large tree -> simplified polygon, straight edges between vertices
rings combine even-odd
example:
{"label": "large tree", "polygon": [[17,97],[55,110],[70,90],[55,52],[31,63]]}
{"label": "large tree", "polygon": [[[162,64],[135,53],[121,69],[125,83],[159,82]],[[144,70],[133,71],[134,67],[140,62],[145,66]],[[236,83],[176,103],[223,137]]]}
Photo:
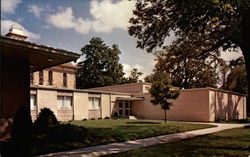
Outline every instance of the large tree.
{"label": "large tree", "polygon": [[[219,52],[220,48],[224,50],[238,48],[242,51],[245,61],[248,78],[248,82],[250,82],[250,24],[250,0],[142,0],[138,0],[136,4],[136,8],[134,11],[134,16],[129,21],[133,24],[129,27],[129,34],[137,38],[137,46],[141,48],[146,48],[148,52],[150,52],[159,46],[163,45],[166,38],[172,34],[175,36],[175,39],[169,47],[169,51],[180,52],[187,57],[206,57]],[[250,88],[248,88],[248,93],[250,93]],[[249,102],[248,100],[248,107],[250,107]]]}
{"label": "large tree", "polygon": [[217,56],[213,56],[207,59],[186,58],[182,59],[178,58],[178,56],[173,53],[167,53],[161,52],[157,54],[156,59],[157,63],[155,64],[154,73],[149,76],[145,78],[145,81],[153,82],[155,79],[158,80],[158,78],[166,76],[170,77],[173,81],[172,83],[174,86],[187,89],[188,88],[211,87],[217,87],[217,82],[218,84],[219,78],[217,72],[217,66],[221,59]]}
{"label": "large tree", "polygon": [[174,103],[170,101],[173,99],[179,98],[178,97],[180,93],[180,90],[176,88],[171,85],[171,80],[167,77],[162,80],[156,81],[153,83],[152,84],[151,88],[149,89],[149,93],[150,93],[152,98],[151,103],[154,105],[159,105],[162,107],[160,108],[164,110],[165,123],[167,120],[166,115],[166,111],[170,109],[170,108],[173,104]]}
{"label": "large tree", "polygon": [[119,62],[119,54],[121,53],[117,45],[113,45],[111,48],[105,44],[101,38],[92,38],[89,44],[84,46],[81,50],[82,51],[82,55],[86,58],[85,60],[78,63],[79,68],[77,72],[77,88],[83,89],[86,88],[100,87],[104,86],[121,84],[124,73],[123,72],[123,68],[121,64]]}
{"label": "large tree", "polygon": [[227,68],[229,72],[222,87],[224,89],[240,93],[245,94],[247,93],[247,85],[245,65],[244,59],[241,57],[238,58],[238,59],[230,61],[228,66],[227,67]]}

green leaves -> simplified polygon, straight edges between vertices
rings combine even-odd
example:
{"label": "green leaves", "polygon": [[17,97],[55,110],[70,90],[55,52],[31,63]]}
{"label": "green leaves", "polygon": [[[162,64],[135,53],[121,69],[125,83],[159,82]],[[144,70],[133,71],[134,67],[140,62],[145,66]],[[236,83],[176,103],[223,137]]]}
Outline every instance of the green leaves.
{"label": "green leaves", "polygon": [[79,68],[77,72],[77,88],[83,89],[85,88],[89,88],[106,86],[120,84],[122,81],[123,75],[124,75],[122,66],[119,62],[119,56],[117,55],[121,54],[118,45],[113,45],[111,48],[106,45],[101,38],[93,38],[90,40],[90,44],[86,45],[81,49],[82,53],[82,54],[86,59],[83,61],[78,63]]}
{"label": "green leaves", "polygon": [[161,105],[161,108],[164,110],[169,110],[170,108],[173,104],[174,103],[170,102],[171,99],[175,99],[178,98],[179,94],[180,94],[180,90],[176,88],[171,85],[171,80],[168,78],[166,78],[159,81],[155,81],[152,85],[149,91],[151,95],[152,98],[151,103],[153,103],[155,105]]}

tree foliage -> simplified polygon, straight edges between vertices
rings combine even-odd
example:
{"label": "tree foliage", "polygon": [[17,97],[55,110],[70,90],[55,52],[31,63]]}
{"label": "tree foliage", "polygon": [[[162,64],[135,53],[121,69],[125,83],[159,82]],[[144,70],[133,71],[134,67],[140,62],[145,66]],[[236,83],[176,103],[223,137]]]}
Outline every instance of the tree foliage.
{"label": "tree foliage", "polygon": [[[216,69],[220,59],[218,56],[212,56],[208,59],[202,58],[204,59],[188,58],[180,59],[177,54],[171,53],[166,53],[162,52],[157,54],[156,60],[157,62],[154,69],[154,74],[152,74],[151,79],[157,79],[157,80],[162,77],[170,77],[171,80],[173,80],[172,84],[177,87],[186,88],[184,89],[190,88],[211,87],[216,87],[219,79]],[[151,78],[147,77],[145,80],[151,82],[155,80],[148,80]]]}
{"label": "tree foliage", "polygon": [[[249,45],[250,37],[250,0],[208,0],[204,1],[198,0],[143,0],[145,1],[138,0],[136,4],[136,8],[134,11],[134,16],[129,20],[132,24],[129,28],[129,34],[137,38],[137,46],[141,48],[146,48],[149,53],[156,48],[163,45],[166,38],[171,35],[175,35],[175,40],[168,47],[168,52],[174,52],[184,58],[182,59],[195,57],[199,59],[208,57],[219,52],[221,48],[224,50],[238,50],[235,48],[240,48],[244,56],[246,67],[250,67],[250,43]],[[246,68],[248,75],[250,75],[250,68]],[[248,82],[250,81],[250,77],[248,77]]]}
{"label": "tree foliage", "polygon": [[100,87],[104,86],[121,84],[122,83],[123,75],[124,75],[122,66],[119,62],[119,54],[122,54],[121,53],[117,45],[112,45],[112,47],[107,46],[101,38],[92,38],[89,44],[84,46],[81,50],[82,51],[82,55],[86,58],[84,61],[77,63],[80,68],[77,73],[77,88],[81,88],[82,89],[87,88]]}
{"label": "tree foliage", "polygon": [[139,71],[137,71],[139,70],[135,68],[133,69],[132,70],[128,78],[126,78],[124,77],[123,83],[134,83],[141,82],[141,80],[139,78],[143,73]]}
{"label": "tree foliage", "polygon": [[227,65],[227,69],[229,72],[223,85],[222,88],[226,90],[230,90],[231,91],[240,93],[245,94],[247,93],[247,78],[246,73],[245,62],[243,58],[241,57],[238,58],[238,59],[230,61],[228,67]]}
{"label": "tree foliage", "polygon": [[152,98],[151,103],[154,105],[160,105],[163,110],[164,110],[165,118],[165,123],[166,121],[166,110],[169,110],[170,108],[173,104],[174,103],[169,100],[178,98],[180,91],[181,90],[177,89],[171,85],[171,81],[169,78],[165,78],[165,79],[158,81],[156,81],[154,82],[149,90],[149,94],[150,93]]}

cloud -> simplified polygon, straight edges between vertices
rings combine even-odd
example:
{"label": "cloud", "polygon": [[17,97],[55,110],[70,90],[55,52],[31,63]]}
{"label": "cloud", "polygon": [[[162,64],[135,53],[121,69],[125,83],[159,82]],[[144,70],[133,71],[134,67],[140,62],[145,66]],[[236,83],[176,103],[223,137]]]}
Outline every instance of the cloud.
{"label": "cloud", "polygon": [[64,9],[59,9],[59,11],[55,14],[49,15],[47,19],[47,22],[51,24],[60,29],[74,29],[78,32],[82,34],[86,34],[90,32],[90,31],[94,32],[103,33],[108,33],[114,30],[115,29],[122,29],[126,30],[129,25],[129,18],[133,16],[132,10],[134,9],[135,5],[135,1],[129,1],[123,0],[119,2],[114,3],[113,4],[111,0],[100,1],[102,2],[95,1],[91,1],[90,8],[90,13],[92,17],[92,19],[84,19],[81,17],[77,18],[75,17],[71,7],[66,8],[63,10]]}
{"label": "cloud", "polygon": [[72,8],[70,7],[68,7],[65,11],[61,11],[53,15],[51,15],[47,18],[47,22],[57,27],[57,28],[64,29],[70,29],[70,28],[74,29],[78,32],[84,34],[89,32],[90,28],[90,22],[86,21],[81,18],[76,19],[73,14]]}
{"label": "cloud", "polygon": [[1,12],[4,13],[8,13],[13,14],[15,13],[15,9],[16,9],[19,3],[21,3],[21,0],[1,0]]}
{"label": "cloud", "polygon": [[35,5],[28,5],[28,12],[32,13],[36,16],[34,17],[40,18],[41,13],[44,9]]}
{"label": "cloud", "polygon": [[33,39],[35,40],[40,39],[40,35],[35,33],[33,33],[24,28],[23,26],[16,22],[9,20],[1,20],[1,34],[3,35],[7,34],[8,30],[9,32],[9,27],[12,25],[18,26],[18,27],[22,28],[22,29],[28,37],[28,39]]}
{"label": "cloud", "polygon": [[93,27],[94,31],[99,32],[108,33],[112,31],[114,29],[122,29],[126,30],[129,25],[129,18],[133,16],[133,12],[132,12],[135,7],[135,1],[130,1],[124,0],[114,3],[113,4],[111,0],[108,0],[99,2],[95,1],[92,1],[90,6],[90,12],[94,19],[93,23]]}

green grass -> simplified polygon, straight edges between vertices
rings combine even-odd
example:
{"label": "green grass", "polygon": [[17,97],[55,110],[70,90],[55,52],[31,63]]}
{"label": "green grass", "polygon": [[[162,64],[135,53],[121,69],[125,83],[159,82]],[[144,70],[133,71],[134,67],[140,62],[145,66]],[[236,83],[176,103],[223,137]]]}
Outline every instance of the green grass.
{"label": "green grass", "polygon": [[[46,153],[62,151],[75,149],[85,147],[110,143],[117,142],[121,142],[125,141],[138,139],[155,136],[175,133],[193,130],[206,128],[213,127],[212,125],[202,124],[181,123],[175,122],[169,122],[165,123],[160,121],[138,120],[118,119],[116,120],[110,119],[106,120],[97,120],[77,121],[69,123],[75,127],[71,127],[72,131],[68,130],[65,134],[65,130],[51,136],[45,135],[35,137],[35,143],[32,149],[33,154],[46,154]],[[85,135],[81,136],[75,138],[73,133],[79,131],[83,126],[86,131]],[[54,137],[58,134],[62,134],[58,138]],[[72,136],[77,140],[70,140]],[[68,136],[68,131],[72,133]],[[64,140],[60,140],[61,137]]]}
{"label": "green grass", "polygon": [[119,154],[108,155],[114,157],[151,157],[155,156],[160,157],[187,157],[185,156],[192,157],[248,157],[250,154],[250,128],[241,128],[237,129],[228,130],[220,132],[205,136],[197,137],[192,139],[188,139],[181,141],[158,145],[155,146],[142,148],[133,150]]}

